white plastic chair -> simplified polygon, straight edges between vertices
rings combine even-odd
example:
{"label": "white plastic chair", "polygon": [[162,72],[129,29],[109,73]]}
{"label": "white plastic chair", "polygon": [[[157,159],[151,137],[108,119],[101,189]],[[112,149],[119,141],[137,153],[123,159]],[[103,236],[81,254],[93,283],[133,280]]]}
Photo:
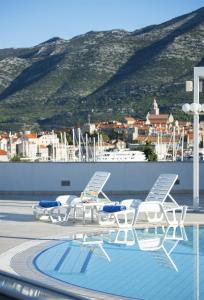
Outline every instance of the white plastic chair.
{"label": "white plastic chair", "polygon": [[[59,201],[61,205],[47,208],[43,207],[38,204],[33,206],[33,213],[36,219],[44,220],[48,220],[54,223],[64,221],[68,221],[71,211],[72,207],[74,211],[74,220],[76,216],[77,210],[84,210],[83,203],[90,202],[95,202],[99,203],[101,200],[102,206],[106,202],[111,200],[107,196],[102,190],[105,184],[110,176],[110,172],[95,172],[86,186],[80,197],[73,195],[62,195],[57,197],[55,201]],[[101,193],[104,198],[98,198]],[[66,212],[63,214],[64,210]]]}
{"label": "white plastic chair", "polygon": [[47,221],[51,221],[53,223],[67,221],[70,215],[71,210],[77,202],[79,202],[78,198],[74,195],[62,195],[57,197],[55,201],[59,202],[62,205],[50,207],[43,207],[38,204],[33,206],[33,214],[36,219]]}
{"label": "white plastic chair", "polygon": [[[75,205],[74,212],[74,220],[75,220],[77,216],[77,212],[82,214],[83,223],[85,224],[86,217],[88,213],[90,214],[91,212],[91,218],[93,222],[93,217],[94,211],[98,211],[104,204],[109,203],[113,203],[103,191],[103,188],[111,174],[107,172],[98,171],[94,173],[84,190],[81,194],[80,198],[81,200]],[[103,195],[103,198],[99,197],[101,193],[102,197]]]}
{"label": "white plastic chair", "polygon": [[89,199],[97,201],[97,202],[100,201],[99,195],[102,194],[103,197],[109,201],[111,201],[110,200],[107,195],[103,192],[103,188],[109,178],[111,174],[110,172],[96,171],[86,186],[84,190],[81,194],[81,199],[84,200]]}
{"label": "white plastic chair", "polygon": [[[182,206],[177,203],[170,193],[171,190],[175,183],[178,178],[178,174],[161,174],[156,181],[150,191],[146,198],[143,202],[138,200],[136,201],[137,205],[134,222],[137,222],[140,213],[145,213],[149,223],[161,223],[164,217],[169,225],[182,225],[184,221],[186,214],[187,210],[187,206]],[[176,212],[180,212],[179,219],[176,218]],[[170,202],[166,202],[167,198],[170,198]],[[150,215],[153,214],[153,217]]]}

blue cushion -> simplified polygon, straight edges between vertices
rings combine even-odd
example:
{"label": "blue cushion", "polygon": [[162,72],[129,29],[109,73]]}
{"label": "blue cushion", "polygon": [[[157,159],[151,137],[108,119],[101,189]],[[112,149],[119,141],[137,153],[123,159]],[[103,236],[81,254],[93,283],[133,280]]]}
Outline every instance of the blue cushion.
{"label": "blue cushion", "polygon": [[59,206],[62,204],[58,201],[52,201],[46,200],[42,200],[39,202],[39,206],[46,208],[58,206]]}
{"label": "blue cushion", "polygon": [[126,210],[126,206],[122,205],[106,205],[103,207],[103,211],[106,212],[114,213],[115,212]]}

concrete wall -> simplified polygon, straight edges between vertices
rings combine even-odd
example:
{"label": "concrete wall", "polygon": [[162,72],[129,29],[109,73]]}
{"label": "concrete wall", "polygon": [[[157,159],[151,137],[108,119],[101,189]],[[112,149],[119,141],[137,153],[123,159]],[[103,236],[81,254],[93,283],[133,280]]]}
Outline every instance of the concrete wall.
{"label": "concrete wall", "polygon": [[[192,191],[192,162],[159,162],[153,163],[149,162],[139,163],[116,162],[112,163],[102,162],[100,163],[0,163],[0,192],[65,192],[82,191],[90,178],[95,171],[110,171],[111,175],[104,189],[105,191],[117,193],[124,193],[144,191],[148,191],[151,187],[158,176],[162,173],[175,173],[179,175],[180,182],[174,189],[180,192]],[[200,163],[200,189],[204,191],[204,183],[201,178],[204,178],[204,163]],[[61,184],[62,180],[70,182],[70,186],[62,186]]]}

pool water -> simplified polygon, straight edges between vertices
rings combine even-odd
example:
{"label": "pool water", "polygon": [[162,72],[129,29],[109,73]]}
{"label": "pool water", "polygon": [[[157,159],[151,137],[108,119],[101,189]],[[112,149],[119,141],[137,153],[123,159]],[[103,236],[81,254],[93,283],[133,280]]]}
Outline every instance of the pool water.
{"label": "pool water", "polygon": [[35,266],[43,273],[58,280],[80,287],[104,293],[137,299],[158,300],[164,300],[177,299],[181,300],[200,299],[204,299],[204,227],[195,226],[185,228],[179,227],[171,228],[129,229],[117,230],[90,237],[85,235],[79,235],[77,240],[65,241],[46,250],[39,254],[35,260]]}

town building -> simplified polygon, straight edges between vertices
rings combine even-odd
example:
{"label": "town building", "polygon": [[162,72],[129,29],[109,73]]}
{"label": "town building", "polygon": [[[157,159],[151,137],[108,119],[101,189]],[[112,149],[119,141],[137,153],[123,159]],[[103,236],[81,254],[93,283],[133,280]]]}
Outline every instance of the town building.
{"label": "town building", "polygon": [[156,99],[154,99],[153,102],[151,109],[151,110],[146,116],[146,124],[148,125],[157,127],[158,126],[162,127],[167,128],[167,129],[171,127],[174,121],[174,118],[172,114],[160,114],[160,112]]}

